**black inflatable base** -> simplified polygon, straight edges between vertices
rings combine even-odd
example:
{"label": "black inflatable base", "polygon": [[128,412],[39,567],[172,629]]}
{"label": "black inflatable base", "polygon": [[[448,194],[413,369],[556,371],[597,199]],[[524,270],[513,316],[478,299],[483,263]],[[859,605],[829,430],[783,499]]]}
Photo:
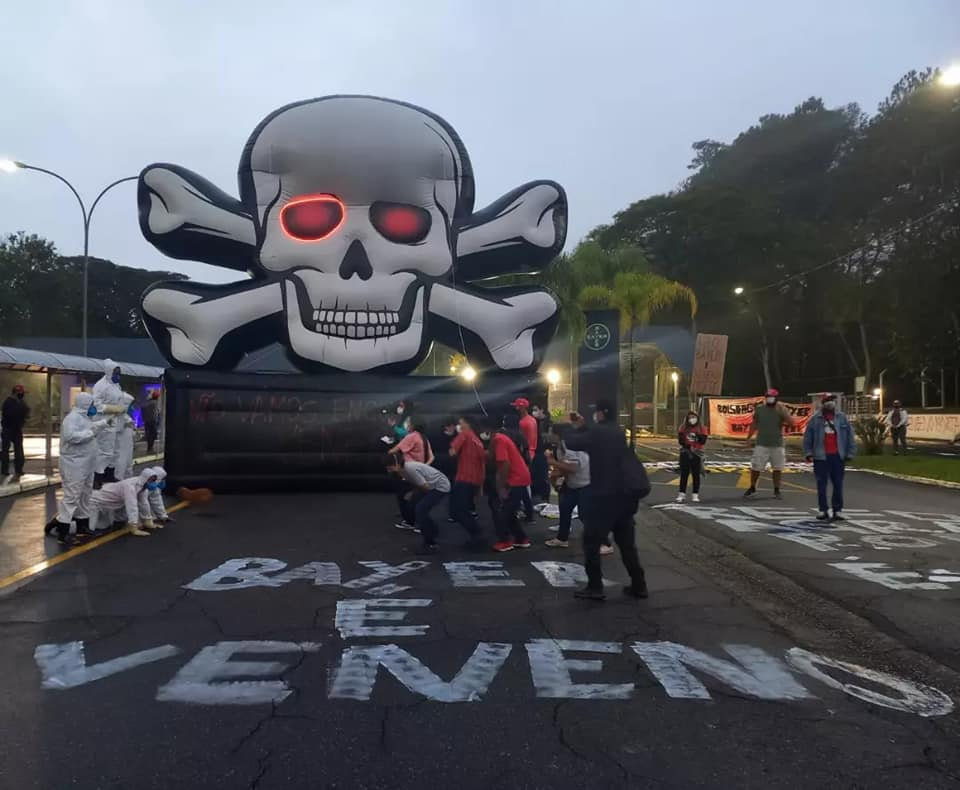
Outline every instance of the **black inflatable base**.
{"label": "black inflatable base", "polygon": [[389,485],[382,458],[388,445],[380,438],[391,434],[389,422],[401,400],[408,404],[407,412],[433,431],[447,415],[471,415],[482,423],[498,423],[503,414],[513,411],[508,404],[520,394],[546,409],[546,386],[537,375],[494,374],[480,378],[472,385],[458,377],[382,376],[370,374],[291,375],[218,373],[202,371],[168,370],[165,376],[167,398],[165,463],[171,487],[208,487],[219,493],[312,490],[382,489]]}

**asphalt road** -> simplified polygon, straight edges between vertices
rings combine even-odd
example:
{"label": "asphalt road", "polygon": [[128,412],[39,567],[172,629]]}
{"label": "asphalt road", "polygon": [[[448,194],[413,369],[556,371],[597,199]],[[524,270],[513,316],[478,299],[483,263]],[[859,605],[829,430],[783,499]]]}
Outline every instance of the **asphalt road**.
{"label": "asphalt road", "polygon": [[[392,528],[394,503],[384,494],[227,497],[179,513],[177,523],[148,538],[122,538],[70,559],[0,598],[0,718],[0,788],[421,788],[425,786],[472,788],[949,788],[960,782],[960,724],[951,699],[960,699],[958,675],[854,615],[711,539],[654,508],[640,511],[638,533],[652,593],[649,601],[624,600],[613,585],[606,604],[572,599],[580,551],[546,549],[547,521],[533,528],[536,547],[503,555],[463,553],[457,528],[444,525],[442,553],[413,567],[416,536]],[[605,576],[621,584],[625,577],[616,557],[605,558]],[[711,477],[710,498],[721,495]]]}

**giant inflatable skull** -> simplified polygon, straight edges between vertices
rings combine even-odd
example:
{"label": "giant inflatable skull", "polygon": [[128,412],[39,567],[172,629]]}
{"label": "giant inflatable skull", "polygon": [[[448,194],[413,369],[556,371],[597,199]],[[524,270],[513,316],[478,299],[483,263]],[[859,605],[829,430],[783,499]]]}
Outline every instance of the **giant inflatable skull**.
{"label": "giant inflatable skull", "polygon": [[138,190],[141,229],[146,239],[170,257],[200,261],[248,273],[248,280],[222,286],[175,282],[158,283],[143,296],[142,311],[147,328],[173,366],[231,370],[247,352],[280,341],[300,370],[409,372],[421,362],[434,338],[465,352],[474,365],[519,371],[535,366],[556,324],[557,304],[550,292],[537,288],[490,288],[474,284],[497,275],[533,273],[547,265],[564,245],[567,200],[561,187],[552,181],[535,181],[513,190],[482,211],[474,212],[474,178],[468,154],[456,133],[442,118],[412,105],[376,97],[331,96],[288,105],[267,117],[252,134],[241,156],[238,201],[194,173],[172,164],[154,164],[141,173]]}

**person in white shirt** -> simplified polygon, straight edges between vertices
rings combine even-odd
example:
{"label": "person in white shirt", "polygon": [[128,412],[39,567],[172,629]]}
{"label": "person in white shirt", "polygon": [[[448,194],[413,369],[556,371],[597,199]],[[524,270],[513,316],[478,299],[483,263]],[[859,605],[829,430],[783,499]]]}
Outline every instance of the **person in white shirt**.
{"label": "person in white shirt", "polygon": [[909,424],[909,415],[906,409],[902,408],[901,400],[893,400],[893,407],[886,416],[885,423],[889,426],[893,443],[894,455],[899,455],[898,446],[905,455],[907,451],[906,438],[907,428]]}
{"label": "person in white shirt", "polygon": [[[585,507],[590,485],[590,461],[588,453],[584,451],[574,451],[567,448],[563,440],[568,432],[575,429],[572,424],[560,423],[552,427],[552,436],[556,441],[556,451],[546,450],[545,455],[549,466],[551,478],[559,485],[559,524],[557,537],[546,540],[545,545],[552,548],[568,548],[572,524],[572,514],[575,509],[582,515],[581,509]],[[601,555],[611,554],[613,550],[608,534],[604,539],[600,549]]]}
{"label": "person in white shirt", "polygon": [[411,490],[404,496],[404,519],[413,524],[420,532],[424,542],[417,550],[417,554],[432,554],[438,551],[438,529],[430,513],[451,490],[450,480],[441,471],[425,463],[409,460],[404,461],[401,454],[389,454],[388,470],[398,475],[411,486]]}

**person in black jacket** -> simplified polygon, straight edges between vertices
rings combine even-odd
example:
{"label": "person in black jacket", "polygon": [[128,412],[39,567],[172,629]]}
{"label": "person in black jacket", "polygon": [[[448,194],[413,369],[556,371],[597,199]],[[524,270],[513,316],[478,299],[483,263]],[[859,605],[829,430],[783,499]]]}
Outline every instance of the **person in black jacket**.
{"label": "person in black jacket", "polygon": [[0,432],[2,436],[0,454],[0,477],[9,482],[10,462],[9,455],[12,446],[14,454],[14,478],[19,478],[23,475],[25,463],[24,444],[24,427],[31,411],[24,401],[25,391],[24,387],[19,384],[13,387],[11,395],[3,403],[0,418]]}
{"label": "person in black jacket", "polygon": [[620,550],[623,563],[631,579],[631,584],[624,588],[624,593],[637,598],[647,598],[648,594],[644,571],[638,558],[633,517],[638,507],[639,499],[626,493],[623,471],[623,460],[627,451],[625,435],[622,428],[616,423],[614,406],[608,401],[600,400],[594,406],[594,426],[570,432],[564,441],[568,449],[587,452],[590,457],[590,491],[583,514],[585,568],[588,580],[586,586],[574,593],[575,597],[601,601],[605,599],[600,551],[604,539],[611,531]]}

